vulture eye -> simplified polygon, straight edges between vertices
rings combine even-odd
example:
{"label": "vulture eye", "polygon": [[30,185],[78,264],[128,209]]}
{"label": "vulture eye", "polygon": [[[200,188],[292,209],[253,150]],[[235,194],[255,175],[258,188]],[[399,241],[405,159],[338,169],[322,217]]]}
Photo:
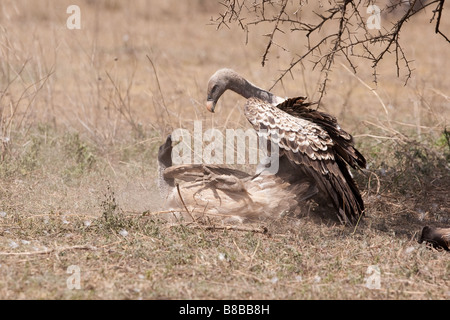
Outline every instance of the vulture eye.
{"label": "vulture eye", "polygon": [[211,88],[210,96],[214,96],[215,92],[217,91],[218,87],[217,85],[214,85],[212,89]]}

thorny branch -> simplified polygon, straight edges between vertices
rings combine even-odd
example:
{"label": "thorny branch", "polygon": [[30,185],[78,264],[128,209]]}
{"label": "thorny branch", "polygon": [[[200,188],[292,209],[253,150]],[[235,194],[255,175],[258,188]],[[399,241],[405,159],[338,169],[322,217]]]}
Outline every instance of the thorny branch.
{"label": "thorny branch", "polygon": [[[321,75],[319,94],[319,104],[325,94],[330,71],[335,62],[335,58],[339,56],[343,57],[350,68],[356,73],[358,59],[369,61],[373,70],[374,82],[377,83],[377,68],[379,64],[387,54],[394,54],[397,76],[401,75],[401,70],[405,70],[405,85],[413,73],[411,62],[407,57],[400,39],[400,34],[406,23],[410,21],[413,16],[431,6],[433,15],[429,23],[435,22],[435,33],[443,37],[446,42],[450,42],[449,38],[440,30],[440,26],[445,0],[386,0],[383,5],[373,0],[332,0],[319,2],[303,0],[223,0],[222,4],[226,10],[215,21],[218,28],[236,23],[246,32],[248,39],[249,28],[262,24],[268,25],[271,31],[266,34],[268,41],[262,56],[262,66],[267,62],[273,45],[280,47],[285,51],[289,51],[289,43],[280,44],[274,40],[282,34],[288,34],[290,39],[298,39],[294,33],[304,33],[306,47],[304,52],[293,52],[294,57],[288,66],[280,72],[271,89],[282,80],[288,73],[292,75],[294,68],[310,60],[314,69],[319,68]],[[369,18],[375,25],[369,25]],[[306,13],[314,12],[312,17]]]}

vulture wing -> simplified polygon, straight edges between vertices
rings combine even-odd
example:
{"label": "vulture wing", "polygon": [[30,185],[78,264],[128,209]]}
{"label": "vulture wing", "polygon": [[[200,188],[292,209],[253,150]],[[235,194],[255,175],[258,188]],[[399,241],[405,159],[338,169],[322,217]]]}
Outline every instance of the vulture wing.
{"label": "vulture wing", "polygon": [[365,167],[365,158],[354,148],[352,137],[339,127],[335,118],[327,114],[308,108],[308,104],[304,104],[304,97],[288,99],[276,107],[257,98],[249,98],[245,106],[245,115],[258,133],[279,146],[280,150],[280,156],[285,155],[293,165],[294,169],[300,171],[316,182],[318,187],[329,196],[338,212],[339,220],[344,223],[355,224],[364,211],[364,204],[356,184],[347,168],[347,163],[354,168]]}

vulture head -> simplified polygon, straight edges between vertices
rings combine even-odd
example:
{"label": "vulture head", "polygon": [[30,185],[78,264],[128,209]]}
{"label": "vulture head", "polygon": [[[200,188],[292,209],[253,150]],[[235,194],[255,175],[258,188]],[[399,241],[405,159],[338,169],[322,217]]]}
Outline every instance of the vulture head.
{"label": "vulture head", "polygon": [[215,72],[210,78],[208,83],[206,108],[211,112],[214,112],[215,106],[219,99],[226,90],[230,90],[246,98],[254,97],[271,104],[276,105],[284,101],[285,99],[278,97],[271,93],[254,85],[233,70],[227,68],[223,68]]}
{"label": "vulture head", "polygon": [[168,135],[165,142],[161,145],[160,144],[158,155],[158,162],[166,168],[172,166],[172,142],[171,135]]}
{"label": "vulture head", "polygon": [[213,74],[209,80],[207,90],[207,102],[206,107],[210,112],[214,113],[215,106],[217,102],[222,95],[226,90],[230,89],[239,78],[237,73],[230,69],[224,68],[220,69]]}
{"label": "vulture head", "polygon": [[165,169],[172,167],[172,142],[171,135],[169,135],[164,143],[159,147],[158,158],[158,175],[159,177],[157,181],[159,190],[161,197],[165,198],[169,193],[171,189],[175,186],[175,180],[170,177],[165,177],[164,174]]}

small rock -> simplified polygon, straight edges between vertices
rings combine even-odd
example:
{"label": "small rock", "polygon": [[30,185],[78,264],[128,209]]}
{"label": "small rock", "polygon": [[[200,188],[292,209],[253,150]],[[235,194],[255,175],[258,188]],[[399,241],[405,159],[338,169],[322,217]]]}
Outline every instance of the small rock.
{"label": "small rock", "polygon": [[123,229],[123,230],[120,231],[119,234],[124,237],[127,237],[128,236],[128,232],[127,231]]}
{"label": "small rock", "polygon": [[405,249],[405,253],[408,254],[412,253],[415,249],[413,246],[411,246]]}
{"label": "small rock", "polygon": [[11,240],[9,242],[9,246],[14,249],[19,247],[19,246],[15,241]]}

